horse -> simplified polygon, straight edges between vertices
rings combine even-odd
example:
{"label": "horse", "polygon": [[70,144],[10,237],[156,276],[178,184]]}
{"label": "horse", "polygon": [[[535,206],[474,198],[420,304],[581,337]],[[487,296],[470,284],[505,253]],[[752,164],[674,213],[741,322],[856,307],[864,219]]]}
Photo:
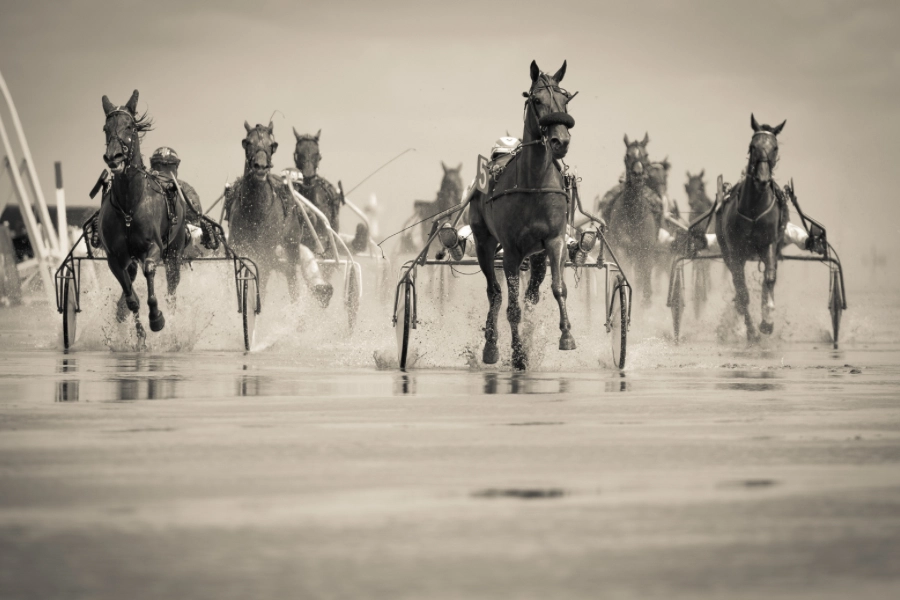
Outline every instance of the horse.
{"label": "horse", "polygon": [[486,279],[489,308],[485,329],[485,342],[482,359],[485,364],[494,364],[499,360],[497,318],[502,300],[502,291],[496,276],[494,263],[499,244],[503,250],[503,268],[507,284],[508,301],[507,316],[511,330],[512,361],[514,369],[523,370],[528,367],[528,356],[520,338],[518,328],[521,318],[519,299],[520,270],[525,260],[529,258],[531,275],[525,294],[525,309],[532,310],[539,300],[539,288],[545,276],[548,257],[552,277],[551,290],[559,306],[561,335],[559,343],[560,350],[573,350],[576,346],[566,308],[567,291],[563,276],[566,257],[566,232],[569,201],[565,177],[557,161],[563,159],[568,151],[574,119],[567,111],[568,102],[574,97],[559,86],[566,72],[566,61],[554,75],[545,74],[533,60],[530,66],[531,85],[525,96],[523,140],[513,158],[495,180],[489,194],[476,192],[469,203],[469,220],[475,239],[479,266]]}
{"label": "horse", "polygon": [[745,278],[745,263],[749,260],[760,260],[764,265],[764,278],[762,290],[762,316],[759,330],[764,334],[771,334],[773,330],[774,293],[777,271],[777,256],[786,218],[784,200],[772,176],[778,159],[778,136],[784,128],[786,121],[775,127],[759,124],[751,113],[751,126],[753,130],[745,179],[734,186],[728,200],[716,215],[715,230],[725,264],[731,273],[736,293],[735,302],[737,310],[744,318],[749,342],[754,343],[759,338],[748,311],[749,295]]}
{"label": "horse", "polygon": [[623,136],[626,149],[624,160],[626,171],[626,178],[620,193],[612,202],[608,209],[608,223],[613,245],[634,263],[637,277],[637,286],[641,289],[644,303],[649,305],[652,295],[652,271],[654,260],[657,255],[657,244],[661,213],[661,200],[650,186],[647,175],[650,165],[646,150],[649,137],[646,133],[642,141],[630,141],[627,135]]}
{"label": "horse", "polygon": [[684,187],[688,200],[688,204],[690,209],[691,221],[695,218],[707,213],[712,206],[713,202],[707,195],[704,182],[705,168],[696,175],[692,175],[689,170],[686,172],[687,178],[687,182]]}
{"label": "horse", "polygon": [[[295,151],[293,156],[296,167],[303,175],[302,181],[292,182],[296,190],[325,214],[331,227],[335,232],[339,232],[339,220],[342,197],[331,183],[319,176],[317,172],[321,157],[319,144],[321,129],[314,135],[308,134],[300,134],[294,127],[293,132],[296,139]],[[302,242],[308,246],[315,246],[312,235],[317,235],[326,252],[330,255],[330,238],[324,224],[316,220],[315,225],[315,233],[307,231]]]}
{"label": "horse", "polygon": [[[713,204],[712,200],[707,196],[704,182],[705,168],[696,175],[693,175],[687,170],[687,182],[684,187],[688,198],[690,221],[708,213]],[[693,279],[695,315],[699,318],[707,298],[707,293],[710,283],[710,261],[706,260],[694,261],[692,267]]]}
{"label": "horse", "polygon": [[[443,177],[435,201],[416,201],[414,207],[414,215],[404,223],[404,228],[421,221],[420,233],[423,245],[430,234],[431,221],[430,217],[456,205],[461,201],[461,197],[464,190],[463,181],[461,176],[462,162],[455,168],[448,167],[442,160]],[[411,233],[401,238],[401,252],[417,252],[416,244]]]}
{"label": "horse", "polygon": [[[334,289],[323,279],[313,252],[301,242],[304,230],[292,195],[282,179],[270,173],[272,166],[272,157],[279,146],[274,137],[273,124],[251,126],[245,121],[246,136],[242,141],[245,154],[244,173],[229,188],[226,200],[229,225],[229,242],[238,253],[247,255],[255,261],[259,269],[260,291],[264,290],[272,270],[280,268],[286,276],[291,297],[295,302],[299,296],[297,269],[298,265],[314,295],[323,306],[327,306]],[[278,257],[280,247],[286,260],[282,262]]]}
{"label": "horse", "polygon": [[133,288],[139,261],[142,265],[148,292],[147,302],[151,332],[161,331],[165,325],[165,317],[159,309],[154,284],[157,267],[162,261],[165,265],[168,294],[174,297],[179,282],[182,253],[187,239],[185,223],[186,206],[180,197],[169,198],[161,181],[145,169],[140,149],[140,141],[144,133],[152,129],[152,122],[145,114],[137,115],[138,89],[124,106],[116,106],[104,95],[101,99],[105,117],[106,148],[103,158],[112,175],[112,180],[101,204],[98,220],[100,242],[107,255],[107,265],[124,290],[117,307],[117,321],[124,321],[129,309],[134,315],[137,333],[142,340],[146,335],[139,318],[139,300]]}

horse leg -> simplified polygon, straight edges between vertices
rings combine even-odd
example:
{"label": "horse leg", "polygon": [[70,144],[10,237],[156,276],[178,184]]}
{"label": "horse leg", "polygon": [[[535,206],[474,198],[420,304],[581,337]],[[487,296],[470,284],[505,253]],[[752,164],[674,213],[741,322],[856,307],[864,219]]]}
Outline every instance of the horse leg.
{"label": "horse leg", "polygon": [[567,314],[566,302],[567,290],[564,278],[564,273],[566,254],[565,238],[561,236],[545,243],[550,260],[551,276],[551,287],[554,297],[557,301],[560,313],[560,326],[561,334],[559,345],[559,350],[573,350],[577,347],[575,341],[570,331],[571,326]]}
{"label": "horse leg", "polygon": [[526,370],[528,361],[527,354],[521,340],[518,327],[521,320],[521,309],[519,301],[521,256],[516,253],[504,248],[503,266],[507,283],[507,318],[511,329],[512,363],[514,368],[518,370]]}
{"label": "horse leg", "polygon": [[487,295],[489,302],[489,309],[484,330],[485,336],[485,342],[482,359],[485,364],[496,364],[499,359],[497,323],[497,319],[502,301],[502,290],[497,280],[494,265],[498,241],[485,230],[475,232],[476,253],[480,267],[485,277],[487,284]]}
{"label": "horse leg", "polygon": [[[146,279],[148,294],[147,301],[149,312],[149,322],[151,331],[156,332],[161,331],[165,325],[165,319],[158,307],[158,301],[155,292],[155,278],[157,266],[159,259],[159,248],[154,246],[150,253],[143,261],[143,273]],[[169,280],[169,272],[174,269],[167,267],[166,271],[167,281]],[[170,294],[175,293],[171,283],[169,286]]]}
{"label": "horse leg", "polygon": [[762,305],[761,310],[762,318],[761,323],[759,328],[761,333],[768,335],[774,331],[773,314],[775,309],[774,294],[774,289],[776,281],[777,269],[777,265],[776,244],[771,244],[767,249],[763,260],[765,267],[764,276],[764,280],[762,288]]}
{"label": "horse leg", "polygon": [[[328,306],[333,293],[333,286],[325,280],[322,272],[320,269],[314,253],[306,246],[302,244],[297,244],[297,262],[299,262],[303,276],[313,294],[323,308]],[[291,289],[292,298],[296,299],[295,293],[297,292],[296,267],[291,268],[294,277],[288,276],[288,282]],[[297,264],[291,262],[293,259],[289,257],[289,264]]]}
{"label": "horse leg", "polygon": [[744,319],[747,332],[747,338],[749,343],[755,343],[758,339],[758,335],[749,313],[749,292],[746,284],[744,262],[740,260],[732,259],[725,262],[731,272],[734,286],[736,293],[734,301],[738,312]]}
{"label": "horse leg", "polygon": [[530,278],[528,286],[525,293],[525,302],[526,310],[532,309],[539,301],[539,288],[545,278],[546,272],[546,263],[547,253],[544,251],[530,257]]}
{"label": "horse leg", "polygon": [[[124,285],[117,272],[120,267],[117,262],[115,268],[110,260],[108,262],[110,269],[122,286],[123,292],[117,304],[117,312],[116,317],[118,322],[124,322],[128,315],[129,311],[135,312],[137,309],[131,307],[128,303],[128,299],[134,295],[132,285],[136,277],[138,266],[136,261],[131,260],[123,270],[123,277],[127,277],[128,285]],[[133,299],[137,304],[137,297]]]}

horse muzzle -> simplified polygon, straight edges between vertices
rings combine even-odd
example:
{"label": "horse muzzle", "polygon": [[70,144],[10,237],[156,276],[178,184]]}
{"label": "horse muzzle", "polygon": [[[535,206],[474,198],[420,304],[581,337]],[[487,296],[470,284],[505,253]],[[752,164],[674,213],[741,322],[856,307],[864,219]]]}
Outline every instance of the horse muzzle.
{"label": "horse muzzle", "polygon": [[103,159],[109,168],[111,173],[116,174],[121,174],[125,168],[125,157],[123,153],[118,153],[111,157],[104,154]]}

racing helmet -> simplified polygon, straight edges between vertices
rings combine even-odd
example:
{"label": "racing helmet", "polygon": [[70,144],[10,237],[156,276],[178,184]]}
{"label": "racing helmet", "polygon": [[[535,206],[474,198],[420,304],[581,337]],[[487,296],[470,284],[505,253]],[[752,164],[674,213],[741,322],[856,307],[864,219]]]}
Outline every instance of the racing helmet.
{"label": "racing helmet", "polygon": [[155,150],[150,159],[151,168],[157,168],[164,165],[174,165],[177,167],[180,163],[180,159],[174,149],[167,147],[161,147]]}
{"label": "racing helmet", "polygon": [[493,160],[500,156],[511,153],[515,148],[519,146],[520,142],[516,137],[505,136],[499,138],[492,147],[491,154],[491,160]]}

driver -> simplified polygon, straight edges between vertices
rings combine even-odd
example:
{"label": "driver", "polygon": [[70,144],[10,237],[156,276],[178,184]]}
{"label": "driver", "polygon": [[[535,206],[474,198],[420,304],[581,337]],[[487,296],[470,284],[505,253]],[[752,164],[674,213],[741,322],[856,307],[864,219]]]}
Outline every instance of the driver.
{"label": "driver", "polygon": [[169,181],[172,186],[176,180],[187,203],[185,214],[186,227],[189,236],[185,247],[185,251],[189,257],[203,254],[202,246],[209,244],[211,237],[203,225],[202,214],[202,208],[198,194],[192,186],[178,177],[178,168],[181,161],[175,150],[170,147],[163,146],[155,150],[150,158],[151,171],[164,181]]}

